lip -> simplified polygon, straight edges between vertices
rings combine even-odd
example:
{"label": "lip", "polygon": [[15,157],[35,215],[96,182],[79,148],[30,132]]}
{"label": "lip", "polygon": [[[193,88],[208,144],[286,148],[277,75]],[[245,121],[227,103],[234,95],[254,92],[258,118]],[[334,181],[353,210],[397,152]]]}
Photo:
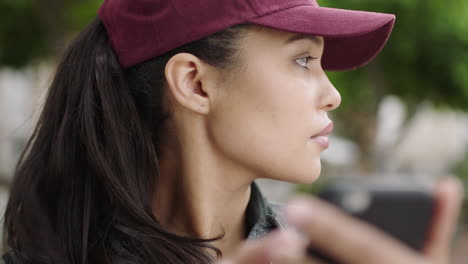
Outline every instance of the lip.
{"label": "lip", "polygon": [[321,132],[317,134],[312,136],[312,138],[315,137],[323,136],[327,136],[333,132],[334,126],[333,122],[329,122],[331,123],[327,125]]}
{"label": "lip", "polygon": [[324,128],[321,132],[311,137],[311,139],[315,141],[325,148],[328,148],[329,146],[329,140],[328,135],[332,133],[334,128],[334,126],[332,122]]}

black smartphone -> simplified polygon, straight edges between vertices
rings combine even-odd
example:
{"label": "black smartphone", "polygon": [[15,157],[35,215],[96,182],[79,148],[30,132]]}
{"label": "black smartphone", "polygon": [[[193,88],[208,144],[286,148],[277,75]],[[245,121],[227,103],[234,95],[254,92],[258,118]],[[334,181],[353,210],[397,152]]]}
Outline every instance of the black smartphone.
{"label": "black smartphone", "polygon": [[[394,182],[369,180],[348,180],[346,181],[339,181],[326,185],[318,195],[318,197],[340,208],[347,213],[363,221],[371,224],[379,228],[386,233],[394,237],[411,248],[417,251],[421,251],[425,245],[428,236],[435,207],[435,203],[431,189],[429,185],[418,184],[395,180]],[[328,263],[335,264],[340,263],[334,260],[332,256],[328,256],[311,247],[307,253]]]}

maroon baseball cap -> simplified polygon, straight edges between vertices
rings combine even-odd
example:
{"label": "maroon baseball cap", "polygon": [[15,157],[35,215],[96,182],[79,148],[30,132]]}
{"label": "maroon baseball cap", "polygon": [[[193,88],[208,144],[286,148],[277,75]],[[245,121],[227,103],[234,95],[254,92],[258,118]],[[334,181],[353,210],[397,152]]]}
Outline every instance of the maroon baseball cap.
{"label": "maroon baseball cap", "polygon": [[252,23],[285,31],[310,35],[323,36],[325,40],[325,49],[322,59],[322,65],[325,70],[348,70],[357,68],[366,64],[374,58],[382,49],[390,36],[395,20],[395,15],[389,14],[348,10],[320,7],[315,0],[105,0],[99,11],[99,16],[105,26],[114,49],[123,67],[127,68],[162,54],[183,45],[203,38],[234,25],[246,23]]}

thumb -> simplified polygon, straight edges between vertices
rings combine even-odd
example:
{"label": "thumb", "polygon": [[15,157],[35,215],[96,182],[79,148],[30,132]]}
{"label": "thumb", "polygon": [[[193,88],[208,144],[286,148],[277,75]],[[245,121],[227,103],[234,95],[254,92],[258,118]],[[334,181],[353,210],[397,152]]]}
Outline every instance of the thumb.
{"label": "thumb", "polygon": [[428,242],[424,250],[425,255],[439,263],[446,263],[450,259],[451,243],[457,223],[463,196],[463,186],[457,178],[451,177],[442,180],[435,185],[434,193],[436,204],[434,219],[432,226],[431,233],[429,237]]}

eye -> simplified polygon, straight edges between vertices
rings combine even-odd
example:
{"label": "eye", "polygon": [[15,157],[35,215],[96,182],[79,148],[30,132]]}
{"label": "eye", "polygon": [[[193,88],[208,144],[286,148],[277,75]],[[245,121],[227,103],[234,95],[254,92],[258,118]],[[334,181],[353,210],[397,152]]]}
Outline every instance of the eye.
{"label": "eye", "polygon": [[307,65],[310,59],[311,60],[315,60],[319,58],[309,56],[308,57],[300,58],[295,60],[300,66],[308,69]]}

